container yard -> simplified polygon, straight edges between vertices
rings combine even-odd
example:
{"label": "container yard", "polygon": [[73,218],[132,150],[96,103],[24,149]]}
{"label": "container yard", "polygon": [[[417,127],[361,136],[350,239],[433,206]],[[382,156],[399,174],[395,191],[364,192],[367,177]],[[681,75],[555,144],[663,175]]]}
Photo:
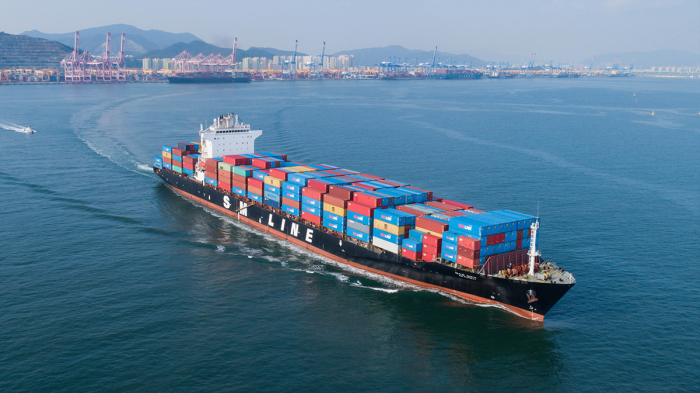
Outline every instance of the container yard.
{"label": "container yard", "polygon": [[481,211],[470,204],[441,198],[430,191],[403,182],[328,164],[302,163],[290,160],[287,155],[275,152],[254,153],[254,143],[243,152],[229,141],[256,138],[263,133],[239,122],[237,115],[229,114],[215,119],[211,127],[200,130],[201,142],[180,142],[162,146],[161,153],[154,157],[154,170],[174,189],[180,193],[316,253],[353,266],[428,288],[436,288],[473,301],[498,304],[522,316],[539,320],[575,282],[572,275],[540,257],[537,234],[539,218],[509,210]]}

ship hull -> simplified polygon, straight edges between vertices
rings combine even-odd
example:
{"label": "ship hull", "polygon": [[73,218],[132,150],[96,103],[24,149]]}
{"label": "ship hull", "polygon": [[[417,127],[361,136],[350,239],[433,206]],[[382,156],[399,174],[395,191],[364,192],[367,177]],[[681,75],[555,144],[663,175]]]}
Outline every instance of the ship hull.
{"label": "ship hull", "polygon": [[251,79],[247,77],[168,77],[169,83],[181,84],[204,83],[246,83],[251,82]]}
{"label": "ship hull", "polygon": [[[501,306],[516,314],[529,319],[542,321],[545,315],[574,284],[559,284],[508,279],[461,271],[449,266],[437,263],[417,262],[411,260],[375,247],[368,248],[347,238],[343,238],[278,212],[272,211],[235,194],[229,194],[169,171],[155,168],[155,172],[164,180],[169,187],[181,195],[291,243],[315,253],[346,265],[421,287],[437,290],[475,302]],[[528,297],[528,291],[534,291],[536,300],[532,301],[532,296]]]}

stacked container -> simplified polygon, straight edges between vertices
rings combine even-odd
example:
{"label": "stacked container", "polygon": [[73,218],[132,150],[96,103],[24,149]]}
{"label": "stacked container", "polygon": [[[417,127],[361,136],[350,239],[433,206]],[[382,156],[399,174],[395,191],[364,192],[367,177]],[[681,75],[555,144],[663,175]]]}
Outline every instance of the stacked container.
{"label": "stacked container", "polygon": [[416,216],[409,213],[404,212],[391,208],[386,209],[375,209],[373,216],[375,220],[372,239],[372,244],[380,248],[399,254],[400,247],[404,238],[406,238],[416,221]]}
{"label": "stacked container", "polygon": [[210,158],[206,160],[205,169],[205,179],[206,183],[211,185],[215,187],[218,186],[218,165],[222,160],[218,158]]}
{"label": "stacked container", "polygon": [[371,243],[374,221],[374,212],[377,206],[372,206],[352,200],[347,202],[347,211],[346,234],[349,236],[366,243]]}
{"label": "stacked container", "polygon": [[301,202],[301,217],[306,220],[320,226],[321,224],[323,212],[323,197],[326,192],[324,192],[309,186],[301,188],[302,193]]}
{"label": "stacked container", "polygon": [[338,185],[330,185],[328,188],[328,193],[323,195],[323,218],[322,222],[323,226],[339,233],[345,233],[347,222],[347,204],[352,198],[354,191],[348,188]]}

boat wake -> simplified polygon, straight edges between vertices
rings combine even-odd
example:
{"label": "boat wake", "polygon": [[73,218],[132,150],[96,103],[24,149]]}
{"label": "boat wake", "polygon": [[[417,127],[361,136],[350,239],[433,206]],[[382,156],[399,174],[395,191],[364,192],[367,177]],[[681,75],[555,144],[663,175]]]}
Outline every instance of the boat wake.
{"label": "boat wake", "polygon": [[27,126],[22,126],[12,123],[10,123],[0,122],[0,128],[10,131],[13,131],[21,133],[35,133],[36,131]]}

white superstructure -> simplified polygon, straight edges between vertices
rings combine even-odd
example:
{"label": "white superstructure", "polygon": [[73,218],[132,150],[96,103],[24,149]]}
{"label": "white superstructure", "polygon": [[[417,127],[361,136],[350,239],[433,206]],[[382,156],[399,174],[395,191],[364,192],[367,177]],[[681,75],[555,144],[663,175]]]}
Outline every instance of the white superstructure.
{"label": "white superstructure", "polygon": [[221,157],[225,155],[246,154],[250,154],[254,153],[254,140],[262,134],[262,130],[251,130],[249,124],[240,123],[236,114],[230,113],[214,119],[213,124],[205,130],[202,124],[200,128],[201,145],[200,149],[201,159],[205,159],[215,157]]}

